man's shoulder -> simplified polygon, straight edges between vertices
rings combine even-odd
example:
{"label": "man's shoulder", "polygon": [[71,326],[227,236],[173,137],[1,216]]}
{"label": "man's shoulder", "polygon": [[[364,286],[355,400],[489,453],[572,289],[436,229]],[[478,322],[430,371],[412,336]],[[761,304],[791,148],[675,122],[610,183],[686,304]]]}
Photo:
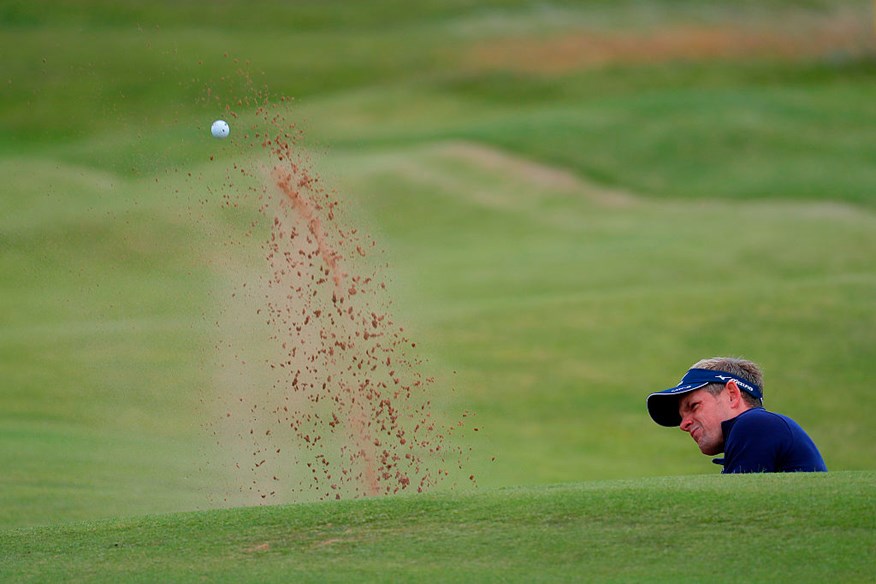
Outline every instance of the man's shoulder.
{"label": "man's shoulder", "polygon": [[736,417],[724,423],[725,447],[724,473],[755,472],[774,472],[780,468],[779,459],[788,446],[793,441],[792,434],[782,416],[759,407],[744,411]]}
{"label": "man's shoulder", "polygon": [[740,414],[734,421],[733,430],[746,432],[753,431],[767,431],[771,432],[782,431],[791,431],[789,419],[783,415],[768,411],[761,407],[757,407],[746,411]]}

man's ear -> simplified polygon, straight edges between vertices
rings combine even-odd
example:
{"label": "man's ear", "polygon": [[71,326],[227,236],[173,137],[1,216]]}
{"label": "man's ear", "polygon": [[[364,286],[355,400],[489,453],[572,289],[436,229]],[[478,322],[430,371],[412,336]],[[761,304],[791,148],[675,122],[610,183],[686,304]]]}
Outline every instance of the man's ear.
{"label": "man's ear", "polygon": [[735,380],[731,380],[726,383],[725,388],[727,389],[731,407],[735,408],[742,405],[743,399],[739,388]]}

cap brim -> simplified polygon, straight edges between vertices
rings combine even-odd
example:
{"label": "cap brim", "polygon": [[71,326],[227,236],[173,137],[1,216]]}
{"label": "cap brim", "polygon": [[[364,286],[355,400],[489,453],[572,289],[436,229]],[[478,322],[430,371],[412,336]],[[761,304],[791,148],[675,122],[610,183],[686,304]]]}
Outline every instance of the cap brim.
{"label": "cap brim", "polygon": [[706,386],[708,382],[681,385],[668,389],[650,394],[647,399],[647,406],[649,414],[656,423],[662,426],[669,427],[678,427],[681,423],[681,417],[679,413],[679,401],[682,395],[686,394]]}

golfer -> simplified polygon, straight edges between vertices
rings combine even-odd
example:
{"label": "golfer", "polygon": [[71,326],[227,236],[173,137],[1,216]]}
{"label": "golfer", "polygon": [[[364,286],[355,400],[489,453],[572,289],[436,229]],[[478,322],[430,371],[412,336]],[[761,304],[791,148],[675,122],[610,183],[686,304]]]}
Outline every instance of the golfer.
{"label": "golfer", "polygon": [[732,358],[712,358],[699,361],[693,365],[676,387],[650,394],[647,399],[648,411],[653,420],[662,426],[677,427],[690,434],[704,455],[714,455],[724,452],[724,457],[712,461],[723,466],[723,473],[792,472],[826,472],[827,468],[814,442],[796,422],[786,416],[763,409],[763,376],[757,365],[747,360]]}

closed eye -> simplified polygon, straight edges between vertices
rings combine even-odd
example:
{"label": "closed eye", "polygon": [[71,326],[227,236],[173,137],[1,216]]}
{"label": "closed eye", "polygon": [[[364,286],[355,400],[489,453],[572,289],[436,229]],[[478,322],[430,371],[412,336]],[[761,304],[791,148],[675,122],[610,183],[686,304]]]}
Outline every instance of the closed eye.
{"label": "closed eye", "polygon": [[685,412],[692,412],[698,409],[699,405],[700,407],[700,402],[691,402],[686,405],[683,409]]}
{"label": "closed eye", "polygon": [[698,410],[702,402],[703,401],[697,398],[696,401],[683,401],[680,403],[679,412],[682,417],[687,415]]}

